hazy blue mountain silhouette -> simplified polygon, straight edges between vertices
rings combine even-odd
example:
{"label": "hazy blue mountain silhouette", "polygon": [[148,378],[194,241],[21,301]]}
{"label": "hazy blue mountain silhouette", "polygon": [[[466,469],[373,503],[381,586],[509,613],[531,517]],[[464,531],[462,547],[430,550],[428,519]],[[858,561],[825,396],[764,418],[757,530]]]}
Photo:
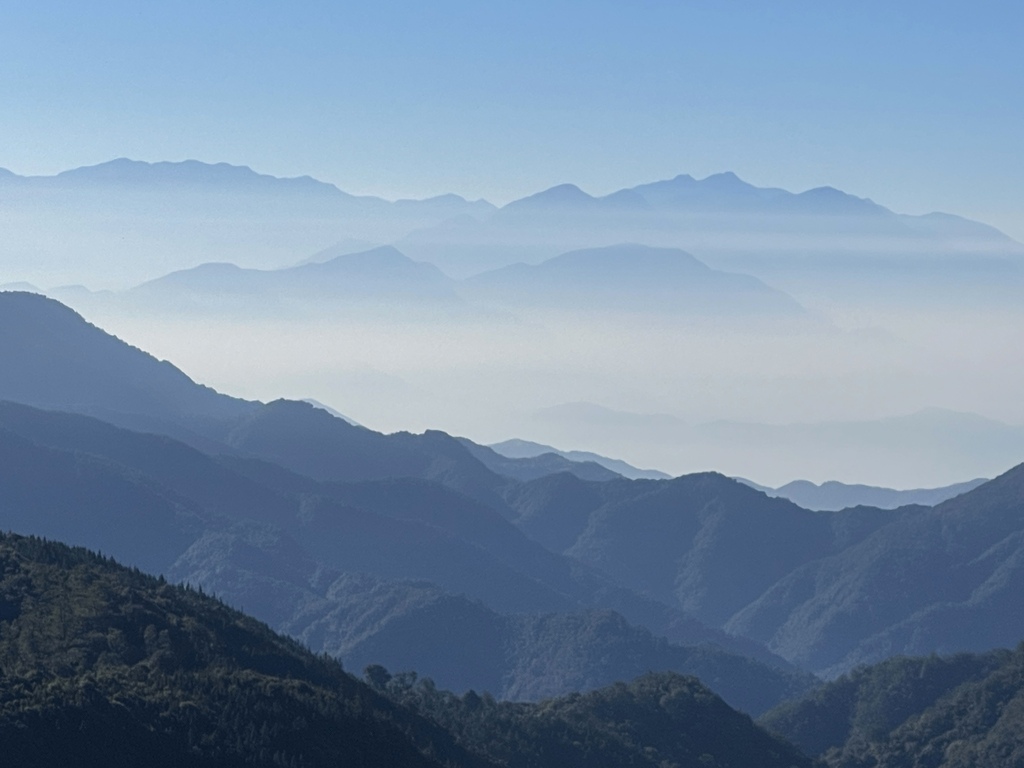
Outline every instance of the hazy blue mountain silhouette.
{"label": "hazy blue mountain silhouette", "polygon": [[860,484],[849,484],[836,481],[829,481],[819,484],[804,480],[796,480],[776,488],[762,486],[742,478],[736,479],[771,496],[786,498],[807,509],[822,511],[837,511],[854,506],[868,506],[884,509],[895,509],[902,506],[913,505],[933,506],[973,489],[988,481],[982,478],[942,487],[901,490]]}
{"label": "hazy blue mountain silhouette", "polygon": [[502,454],[490,447],[479,445],[465,438],[460,438],[460,442],[467,447],[471,454],[490,469],[498,474],[518,480],[526,481],[561,472],[567,472],[583,479],[600,481],[622,477],[622,475],[595,461],[589,460],[572,460],[551,450],[539,452],[529,456],[511,457]]}
{"label": "hazy blue mountain silhouette", "polygon": [[413,476],[439,480],[500,508],[500,490],[509,481],[487,469],[456,440],[437,431],[418,436],[405,433],[388,436],[357,427],[305,402],[279,401],[267,405],[235,399],[198,384],[168,362],[162,362],[87,323],[81,316],[54,300],[28,293],[0,293],[0,352],[7,363],[0,371],[0,399],[51,409],[90,414],[130,428],[170,435],[206,451],[245,454],[277,462],[295,471],[325,480],[350,480]]}
{"label": "hazy blue mountain silhouette", "polygon": [[100,186],[135,185],[149,187],[167,187],[241,189],[280,193],[300,192],[356,199],[331,185],[306,176],[294,178],[279,178],[255,172],[246,166],[236,166],[226,163],[209,164],[194,160],[149,163],[122,158],[99,164],[68,170],[51,177],[27,177],[26,182],[36,186],[68,189]]}
{"label": "hazy blue mountain silhouette", "polygon": [[318,252],[345,238],[385,243],[459,215],[486,217],[495,209],[484,201],[471,202],[450,194],[422,201],[406,200],[391,202],[379,198],[352,196],[329,184],[307,177],[285,179],[257,173],[246,167],[193,161],[146,163],[124,158],[47,177],[0,176],[6,202],[20,224],[10,229],[0,250],[0,261],[39,285],[88,284],[121,288],[204,262],[232,262],[248,268],[276,268],[295,263],[302,255]]}
{"label": "hazy blue mountain silhouette", "polygon": [[750,276],[716,271],[681,250],[649,247],[635,244],[619,245],[568,252],[537,265],[518,264],[475,276],[466,281],[467,288],[475,298],[508,306],[540,306],[549,308],[600,311],[654,311],[713,316],[750,315],[800,316],[804,311],[793,299]]}
{"label": "hazy blue mountain silhouette", "polygon": [[256,408],[257,404],[226,396],[192,381],[177,368],[127,344],[86,322],[81,316],[59,303],[36,294],[0,292],[0,357],[6,362],[0,369],[0,398],[45,408],[82,412],[171,433],[211,435],[223,432],[227,425]]}
{"label": "hazy blue mountain silhouette", "polygon": [[693,422],[672,414],[625,412],[589,402],[572,402],[544,408],[533,417],[549,431],[556,430],[577,435],[596,445],[620,444],[640,451],[649,444],[671,445],[680,465],[722,467],[735,466],[737,454],[772,469],[788,466],[802,466],[802,472],[824,478],[849,476],[852,467],[868,468],[883,480],[879,485],[896,484],[904,478],[925,478],[917,483],[927,486],[929,477],[938,479],[934,486],[942,486],[942,478],[969,479],[996,475],[1024,457],[1024,427],[965,412],[931,408],[903,415],[857,421],[762,423],[727,420]]}
{"label": "hazy blue mountain silhouette", "polygon": [[869,200],[853,196],[830,187],[822,187],[795,194],[778,188],[760,188],[743,181],[731,171],[712,175],[700,181],[685,173],[672,179],[640,185],[629,190],[639,196],[655,209],[676,212],[686,211],[724,213],[740,212],[765,214],[786,213],[809,215],[821,215],[886,216],[890,211]]}
{"label": "hazy blue mountain silhouette", "polygon": [[587,451],[565,451],[546,445],[520,439],[512,439],[487,446],[499,454],[512,459],[534,458],[546,454],[555,454],[574,462],[592,462],[600,465],[620,476],[630,479],[670,479],[670,475],[656,470],[639,469],[621,460],[607,457]]}
{"label": "hazy blue mountain silhouette", "polygon": [[924,296],[912,290],[916,280],[947,289],[939,299],[957,298],[952,286],[958,278],[975,287],[992,286],[994,297],[1008,295],[1020,280],[1024,247],[989,226],[947,214],[899,215],[868,200],[826,186],[798,193],[750,185],[728,172],[700,180],[684,175],[595,197],[567,183],[512,202],[501,208],[447,194],[424,200],[387,200],[349,195],[332,185],[307,177],[281,179],[223,163],[144,163],[123,158],[46,177],[0,176],[16,225],[8,229],[0,259],[30,282],[49,287],[70,283],[122,287],[207,262],[230,262],[246,268],[277,269],[345,240],[395,244],[414,260],[431,262],[456,279],[520,262],[537,263],[569,251],[631,241],[687,250],[714,268],[752,274],[790,293],[814,287],[863,292],[874,284],[876,296]]}
{"label": "hazy blue mountain silhouette", "polygon": [[330,259],[277,270],[243,269],[234,265],[213,263],[169,274],[138,286],[122,295],[123,299],[150,308],[156,305],[174,313],[194,312],[197,308],[216,313],[242,311],[262,317],[280,310],[301,314],[328,312],[332,314],[356,311],[362,317],[375,306],[394,313],[422,307],[457,311],[465,308],[454,282],[430,264],[414,262],[389,245],[366,251],[339,255]]}
{"label": "hazy blue mountain silhouette", "polygon": [[874,287],[873,299],[899,297],[920,301],[928,297],[914,281],[945,289],[941,298],[967,299],[952,292],[953,282],[992,287],[998,296],[1009,296],[1009,289],[1000,286],[1008,279],[1020,283],[1024,247],[992,227],[948,214],[901,215],[868,200],[826,186],[798,193],[750,185],[729,172],[698,180],[686,175],[618,191],[603,197],[593,197],[571,184],[561,185],[510,203],[487,218],[447,222],[411,232],[397,243],[412,258],[430,261],[454,277],[477,274],[517,263],[537,264],[568,251],[632,242],[685,249],[713,268],[750,274],[788,292],[827,289],[830,295],[858,295]]}

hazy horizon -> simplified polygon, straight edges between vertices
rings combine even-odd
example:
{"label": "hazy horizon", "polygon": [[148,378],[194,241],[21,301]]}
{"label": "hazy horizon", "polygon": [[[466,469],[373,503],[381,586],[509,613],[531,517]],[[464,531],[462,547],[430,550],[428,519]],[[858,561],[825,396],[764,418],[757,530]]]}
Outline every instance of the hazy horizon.
{"label": "hazy horizon", "polygon": [[[358,5],[180,4],[173,8],[48,2],[10,12],[0,33],[2,168],[30,180],[0,174],[0,285],[28,282],[79,310],[86,318],[229,394],[263,399],[311,397],[382,431],[439,428],[488,443],[516,437],[596,452],[675,473],[712,468],[774,486],[798,478],[915,487],[993,475],[1024,459],[1015,431],[1023,424],[1024,326],[1024,155],[1018,151],[1024,73],[1016,31],[1024,12],[1006,3],[975,10],[947,2],[828,6],[803,0],[784,6],[657,3],[641,8],[565,1],[500,7],[466,3]],[[996,424],[959,421],[886,422],[922,412],[976,414]],[[667,250],[577,257],[565,254],[626,243]],[[305,271],[296,265],[393,246]]]}

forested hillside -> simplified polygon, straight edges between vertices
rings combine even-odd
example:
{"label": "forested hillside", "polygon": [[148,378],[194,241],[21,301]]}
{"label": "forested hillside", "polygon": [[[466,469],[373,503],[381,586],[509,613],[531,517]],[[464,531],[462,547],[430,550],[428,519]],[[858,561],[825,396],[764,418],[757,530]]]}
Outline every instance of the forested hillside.
{"label": "forested hillside", "polygon": [[825,685],[797,701],[781,705],[759,721],[773,731],[787,737],[832,768],[972,768],[1024,765],[1024,644],[1013,651],[995,651],[984,654],[961,654],[951,657],[895,658],[861,669]]}
{"label": "forested hillside", "polygon": [[472,692],[461,697],[438,691],[428,679],[413,686],[414,674],[397,677],[410,685],[388,685],[389,675],[380,667],[367,670],[378,691],[346,674],[337,662],[311,652],[197,590],[169,584],[82,549],[4,533],[0,538],[0,731],[5,765],[20,766],[323,766],[463,766],[477,768],[498,764],[558,768],[567,765],[614,766],[708,765],[739,768],[750,765],[785,768],[811,765],[795,749],[767,734],[690,677],[662,676],[536,705],[499,705]]}
{"label": "forested hillside", "polygon": [[345,674],[335,661],[318,657],[253,620],[196,591],[171,585],[81,549],[7,534],[0,537],[0,732],[5,764],[23,766],[121,766],[328,765],[342,759],[355,766],[485,765],[457,746],[444,730],[385,699]]}

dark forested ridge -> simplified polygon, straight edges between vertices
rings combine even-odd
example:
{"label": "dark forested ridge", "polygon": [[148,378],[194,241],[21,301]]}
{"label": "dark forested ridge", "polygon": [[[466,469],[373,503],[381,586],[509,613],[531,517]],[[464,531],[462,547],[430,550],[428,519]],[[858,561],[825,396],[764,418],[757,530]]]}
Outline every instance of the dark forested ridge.
{"label": "dark forested ridge", "polygon": [[774,768],[811,766],[811,762],[789,744],[753,727],[749,718],[731,710],[696,679],[668,673],[645,675],[628,684],[620,683],[586,694],[575,694],[534,704],[499,702],[471,691],[460,697],[436,689],[430,681],[418,681],[414,673],[392,675],[380,666],[366,669],[369,683],[450,729],[463,744],[511,768],[540,768],[546,765],[616,768],[627,766],[714,766]]}
{"label": "dark forested ridge", "polygon": [[339,665],[271,632],[267,627],[203,595],[121,567],[86,551],[31,538],[1,535],[0,548],[0,734],[5,764],[20,766],[122,766],[329,765],[343,758],[346,764],[365,766],[485,765],[456,745],[443,729],[388,701],[344,673]]}
{"label": "dark forested ridge", "polygon": [[1024,644],[1013,651],[1002,650],[979,654],[960,654],[949,657],[896,658],[857,670],[825,685],[797,701],[781,705],[761,718],[761,724],[788,738],[832,768],[982,768],[1024,765]]}
{"label": "dark forested ridge", "polygon": [[0,536],[0,733],[6,766],[231,766],[235,765],[468,766],[641,766],[686,765],[792,767],[810,765],[794,748],[768,735],[691,678],[663,675],[538,705],[499,705],[473,692],[458,698],[406,673],[393,685],[381,667],[368,674],[377,691],[346,674],[336,662],[315,655],[199,591],[173,586],[79,548],[8,534]]}

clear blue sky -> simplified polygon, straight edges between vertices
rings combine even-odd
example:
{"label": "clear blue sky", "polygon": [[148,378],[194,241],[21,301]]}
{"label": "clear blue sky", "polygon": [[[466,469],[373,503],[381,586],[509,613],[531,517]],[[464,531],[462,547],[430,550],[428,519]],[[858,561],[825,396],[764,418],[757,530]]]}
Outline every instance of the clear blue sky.
{"label": "clear blue sky", "polygon": [[310,174],[356,193],[417,197],[449,191],[500,202],[569,180],[596,194],[684,172],[699,176],[731,169],[750,182],[799,190],[827,183],[909,213],[941,209],[988,220],[1024,241],[1024,2],[766,0],[746,2],[723,0],[433,2],[46,2],[6,3],[0,14],[0,165],[21,174],[45,174],[115,158],[226,161],[276,175]]}

